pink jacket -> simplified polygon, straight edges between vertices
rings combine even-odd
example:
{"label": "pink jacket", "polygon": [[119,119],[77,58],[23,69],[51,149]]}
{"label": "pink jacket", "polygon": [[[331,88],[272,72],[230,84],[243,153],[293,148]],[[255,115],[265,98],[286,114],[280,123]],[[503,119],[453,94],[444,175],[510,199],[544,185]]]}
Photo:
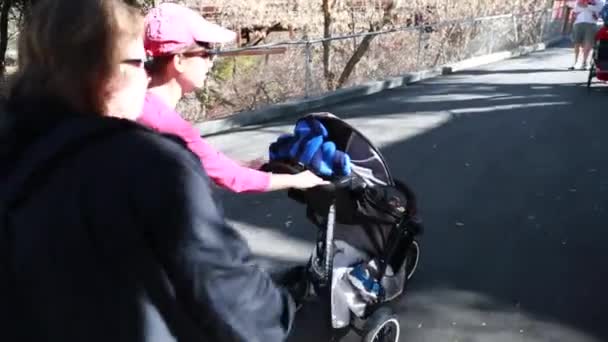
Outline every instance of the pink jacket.
{"label": "pink jacket", "polygon": [[208,176],[218,185],[238,193],[243,192],[263,192],[267,190],[270,184],[270,174],[242,166],[215,149],[204,140],[196,129],[176,112],[155,95],[147,93],[142,115],[138,118],[138,122],[162,133],[174,134],[182,138],[186,143],[190,150],[199,157]]}

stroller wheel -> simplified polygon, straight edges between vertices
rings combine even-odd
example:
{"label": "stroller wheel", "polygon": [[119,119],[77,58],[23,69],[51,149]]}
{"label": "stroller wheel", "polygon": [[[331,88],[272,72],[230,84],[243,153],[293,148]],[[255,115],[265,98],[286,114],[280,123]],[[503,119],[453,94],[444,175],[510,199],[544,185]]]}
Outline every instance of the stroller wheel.
{"label": "stroller wheel", "polygon": [[406,258],[404,262],[404,265],[407,277],[407,281],[411,279],[417,269],[418,264],[420,255],[420,246],[418,241],[414,240],[410,248],[407,253]]}
{"label": "stroller wheel", "polygon": [[400,333],[400,325],[396,316],[390,308],[386,307],[381,307],[372,314],[365,323],[362,342],[398,342]]}

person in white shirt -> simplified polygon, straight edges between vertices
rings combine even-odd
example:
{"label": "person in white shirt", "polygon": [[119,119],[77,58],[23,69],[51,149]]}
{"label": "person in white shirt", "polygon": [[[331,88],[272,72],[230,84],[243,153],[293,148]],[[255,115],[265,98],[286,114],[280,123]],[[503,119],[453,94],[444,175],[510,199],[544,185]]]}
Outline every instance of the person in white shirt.
{"label": "person in white shirt", "polygon": [[595,35],[598,29],[597,24],[599,18],[599,14],[604,4],[604,0],[576,0],[574,1],[569,1],[567,4],[573,11],[575,18],[572,34],[572,38],[574,45],[574,64],[568,69],[575,70],[581,49],[583,53],[583,59],[580,68],[582,70],[587,70],[587,62],[595,40]]}

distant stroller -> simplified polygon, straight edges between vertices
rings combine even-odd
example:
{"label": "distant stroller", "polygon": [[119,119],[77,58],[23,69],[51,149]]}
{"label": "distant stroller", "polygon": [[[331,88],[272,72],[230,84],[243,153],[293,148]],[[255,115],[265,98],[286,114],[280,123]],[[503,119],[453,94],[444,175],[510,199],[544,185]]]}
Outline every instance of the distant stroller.
{"label": "distant stroller", "polygon": [[[398,342],[401,327],[396,316],[386,304],[402,295],[409,280],[416,270],[420,253],[420,246],[416,238],[423,230],[418,217],[414,193],[403,183],[393,177],[383,157],[375,146],[362,134],[341,119],[330,113],[313,113],[298,121],[298,125],[316,127],[320,133],[313,139],[321,137],[314,149],[321,151],[302,158],[310,144],[299,141],[292,137],[281,137],[270,148],[271,161],[263,166],[263,170],[279,173],[296,173],[311,167],[306,165],[316,165],[315,170],[325,170],[324,178],[332,181],[332,185],[306,190],[290,190],[287,196],[306,206],[308,219],[319,228],[316,245],[307,267],[306,278],[322,301],[330,304],[331,317],[326,318],[331,324],[335,337],[352,329],[366,342]],[[342,172],[332,172],[330,168],[337,165]],[[301,135],[311,139],[311,130]]]}
{"label": "distant stroller", "polygon": [[599,12],[604,22],[603,27],[596,33],[596,41],[593,52],[591,66],[589,72],[587,84],[587,88],[590,89],[594,78],[602,82],[608,82],[608,4]]}

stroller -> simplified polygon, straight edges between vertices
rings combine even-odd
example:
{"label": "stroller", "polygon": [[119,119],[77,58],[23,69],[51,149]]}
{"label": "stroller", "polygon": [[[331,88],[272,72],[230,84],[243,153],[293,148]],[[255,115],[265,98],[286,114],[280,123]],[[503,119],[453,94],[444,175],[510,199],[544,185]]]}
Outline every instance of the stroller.
{"label": "stroller", "polygon": [[588,78],[587,87],[589,90],[593,82],[593,77],[602,82],[608,82],[608,40],[599,40],[594,47],[592,61],[590,68]]}
{"label": "stroller", "polygon": [[596,33],[596,43],[593,50],[592,61],[589,72],[587,84],[587,89],[589,90],[593,82],[593,78],[597,78],[600,82],[608,82],[608,33],[607,35],[608,27],[608,4],[606,4],[599,13],[599,15],[603,22],[603,27]]}
{"label": "stroller", "polygon": [[[394,178],[380,152],[364,135],[331,113],[313,113],[298,121],[313,121],[326,129],[325,141],[329,141],[347,156],[350,172],[346,175],[324,175],[325,179],[331,180],[331,184],[306,190],[288,190],[288,197],[305,205],[308,219],[318,227],[316,245],[305,271],[305,277],[315,296],[330,304],[332,340],[353,330],[366,342],[395,342],[399,341],[400,327],[399,322],[394,312],[387,304],[402,295],[408,282],[416,270],[421,249],[416,239],[423,229],[416,212],[416,200],[413,192],[402,182]],[[277,157],[271,144],[271,159],[261,169],[275,173],[296,173],[310,168],[302,164],[297,157]],[[301,152],[303,148],[295,148]]]}

